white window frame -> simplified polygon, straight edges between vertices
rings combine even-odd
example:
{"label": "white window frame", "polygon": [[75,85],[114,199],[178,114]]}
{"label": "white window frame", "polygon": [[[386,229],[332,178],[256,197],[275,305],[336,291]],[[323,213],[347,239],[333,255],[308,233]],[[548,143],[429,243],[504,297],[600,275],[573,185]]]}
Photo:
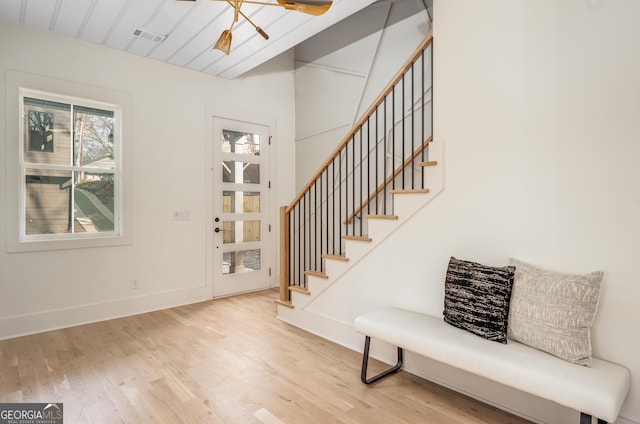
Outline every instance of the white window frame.
{"label": "white window frame", "polygon": [[[130,103],[129,96],[120,92],[14,71],[7,71],[6,140],[7,152],[6,183],[7,203],[6,208],[7,252],[20,252],[95,247],[131,244],[131,222],[130,141]],[[24,150],[23,97],[42,99],[113,111],[114,117],[114,230],[90,233],[38,234],[26,235],[26,184],[25,177],[27,168],[34,168],[28,163],[24,162]],[[80,170],[70,164],[65,171]],[[82,170],[88,170],[85,166]]]}

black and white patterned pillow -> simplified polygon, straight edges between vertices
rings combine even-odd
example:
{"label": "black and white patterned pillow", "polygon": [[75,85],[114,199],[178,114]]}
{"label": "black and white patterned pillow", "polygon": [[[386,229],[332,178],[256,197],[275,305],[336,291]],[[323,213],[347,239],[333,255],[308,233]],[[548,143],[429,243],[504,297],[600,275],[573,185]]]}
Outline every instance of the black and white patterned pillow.
{"label": "black and white patterned pillow", "polygon": [[509,314],[509,306],[514,278],[515,266],[493,267],[473,262],[461,260],[451,257],[447,271],[445,283],[444,320],[451,325],[468,331],[486,339],[502,343],[507,343],[507,325]]}

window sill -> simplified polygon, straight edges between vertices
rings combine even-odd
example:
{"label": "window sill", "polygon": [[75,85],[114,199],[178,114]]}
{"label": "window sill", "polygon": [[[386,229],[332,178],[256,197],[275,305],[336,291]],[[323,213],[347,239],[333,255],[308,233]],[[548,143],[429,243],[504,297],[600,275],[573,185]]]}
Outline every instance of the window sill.
{"label": "window sill", "polygon": [[94,236],[63,239],[59,238],[45,239],[26,240],[15,242],[7,241],[7,253],[18,253],[57,250],[80,249],[105,247],[131,245],[133,239],[129,236],[107,236],[102,235],[98,236]]}

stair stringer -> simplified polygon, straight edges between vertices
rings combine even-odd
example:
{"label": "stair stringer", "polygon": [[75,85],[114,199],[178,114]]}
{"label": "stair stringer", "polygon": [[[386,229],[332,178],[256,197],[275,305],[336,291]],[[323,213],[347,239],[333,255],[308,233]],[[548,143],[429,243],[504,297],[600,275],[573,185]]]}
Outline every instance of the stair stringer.
{"label": "stair stringer", "polygon": [[281,305],[277,305],[277,315],[279,319],[290,324],[337,343],[353,348],[361,343],[361,338],[353,329],[353,322],[338,319],[324,314],[314,309],[314,303],[321,299],[324,293],[335,285],[348,275],[349,271],[385,242],[385,240],[401,227],[410,222],[412,217],[438,195],[444,188],[444,151],[442,141],[430,143],[429,152],[429,160],[437,161],[437,166],[428,166],[424,168],[425,187],[429,189],[428,193],[397,193],[393,195],[394,209],[393,213],[399,218],[393,220],[387,219],[368,219],[368,229],[370,242],[351,240],[345,240],[345,254],[349,261],[326,259],[325,272],[328,278],[322,278],[311,275],[307,276],[308,289],[309,295],[291,291],[291,301],[294,307],[288,308]]}

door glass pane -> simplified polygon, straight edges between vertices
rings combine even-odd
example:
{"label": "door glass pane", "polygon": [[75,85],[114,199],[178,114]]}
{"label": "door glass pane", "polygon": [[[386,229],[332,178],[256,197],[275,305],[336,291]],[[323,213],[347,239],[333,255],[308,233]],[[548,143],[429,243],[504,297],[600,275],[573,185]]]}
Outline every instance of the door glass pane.
{"label": "door glass pane", "polygon": [[253,242],[260,241],[260,220],[250,220],[246,221],[223,221],[223,239],[225,244],[232,243]]}
{"label": "door glass pane", "polygon": [[223,161],[223,182],[227,183],[248,184],[260,184],[260,165],[251,163],[240,162],[230,160],[232,161]]}
{"label": "door glass pane", "polygon": [[255,249],[251,250],[226,252],[223,253],[223,275],[244,273],[253,271],[257,271],[261,269],[261,253],[260,249]]}
{"label": "door glass pane", "polygon": [[254,134],[229,130],[222,130],[222,152],[235,153],[256,156],[260,154],[260,137],[258,134]]}
{"label": "door glass pane", "polygon": [[223,213],[255,213],[260,212],[260,192],[223,191]]}

